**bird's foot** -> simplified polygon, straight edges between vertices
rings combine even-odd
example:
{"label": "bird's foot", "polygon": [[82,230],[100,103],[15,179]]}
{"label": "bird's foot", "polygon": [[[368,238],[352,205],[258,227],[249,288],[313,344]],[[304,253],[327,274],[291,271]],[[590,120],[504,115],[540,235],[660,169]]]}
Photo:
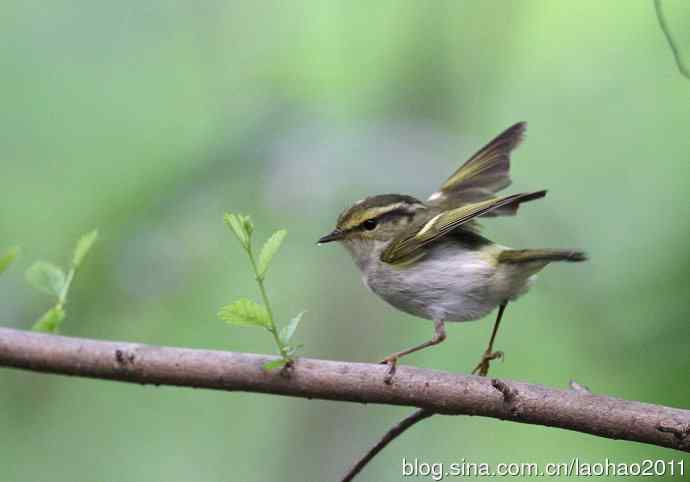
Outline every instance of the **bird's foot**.
{"label": "bird's foot", "polygon": [[484,352],[480,361],[474,369],[473,368],[472,374],[477,374],[480,376],[487,376],[490,366],[490,362],[497,359],[501,359],[504,357],[504,353],[501,351],[492,352],[488,350]]}
{"label": "bird's foot", "polygon": [[394,376],[396,372],[398,359],[398,355],[389,355],[389,356],[380,361],[379,364],[384,364],[388,365],[388,372],[384,379],[384,383],[390,385]]}

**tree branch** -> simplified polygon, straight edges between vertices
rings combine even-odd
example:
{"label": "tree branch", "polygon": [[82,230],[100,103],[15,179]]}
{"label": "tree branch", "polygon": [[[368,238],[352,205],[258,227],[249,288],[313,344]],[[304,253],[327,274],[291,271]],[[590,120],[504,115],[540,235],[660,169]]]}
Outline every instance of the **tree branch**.
{"label": "tree branch", "polygon": [[676,44],[668,26],[665,15],[664,15],[661,4],[661,0],[654,0],[654,5],[659,25],[668,43],[674,57],[679,73],[690,80],[690,70],[683,60],[679,49]]}
{"label": "tree branch", "polygon": [[591,394],[581,391],[553,389],[538,385],[403,366],[399,367],[392,384],[384,384],[387,366],[300,358],[288,372],[265,372],[261,365],[277,357],[241,353],[153,346],[67,337],[0,328],[0,366],[43,372],[137,383],[265,393],[306,398],[365,403],[374,403],[418,407],[434,413],[475,415],[566,429],[608,438],[635,441],[690,452],[690,411]]}
{"label": "tree branch", "polygon": [[347,473],[340,482],[351,482],[374,457],[390,443],[408,429],[417,423],[434,415],[434,413],[426,409],[418,409],[393,427],[359,460],[355,464]]}

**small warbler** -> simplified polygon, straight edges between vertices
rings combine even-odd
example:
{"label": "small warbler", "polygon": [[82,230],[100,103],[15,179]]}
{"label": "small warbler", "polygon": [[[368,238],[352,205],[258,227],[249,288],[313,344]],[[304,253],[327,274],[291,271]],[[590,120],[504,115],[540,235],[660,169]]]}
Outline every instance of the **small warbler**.
{"label": "small warbler", "polygon": [[510,153],[521,142],[527,123],[520,122],[504,131],[470,158],[425,202],[408,195],[392,194],[377,195],[360,200],[340,214],[335,230],[319,239],[318,244],[339,241],[349,251],[362,274],[363,283],[373,292],[395,307],[405,312],[434,322],[434,334],[431,340],[387,356],[380,362],[390,365],[386,381],[390,383],[399,358],[443,341],[446,337],[444,323],[477,320],[498,307],[498,312],[488,346],[472,373],[486,376],[491,361],[501,357],[503,352],[493,350],[494,341],[507,304],[526,292],[534,281],[538,272],[552,261],[581,262],[587,258],[582,251],[550,249],[513,249],[496,244],[480,235],[476,217],[515,215],[521,203],[545,197],[546,190],[500,197],[494,194],[510,184]]}

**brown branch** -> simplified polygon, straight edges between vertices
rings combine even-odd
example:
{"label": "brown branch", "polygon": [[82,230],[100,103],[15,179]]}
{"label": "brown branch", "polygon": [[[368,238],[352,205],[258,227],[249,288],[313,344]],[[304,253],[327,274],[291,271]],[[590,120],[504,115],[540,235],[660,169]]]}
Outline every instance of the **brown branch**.
{"label": "brown branch", "polygon": [[425,409],[419,409],[401,421],[392,428],[350,469],[340,482],[351,482],[371,460],[384,448],[404,432],[415,424],[432,416],[435,413]]}
{"label": "brown branch", "polygon": [[287,373],[263,371],[262,365],[276,357],[252,354],[155,346],[74,338],[0,328],[0,366],[11,367],[49,373],[114,380],[143,384],[167,385],[263,393],[328,400],[418,407],[434,413],[475,415],[566,429],[608,438],[635,441],[690,452],[690,410],[679,409],[625,400],[573,390],[562,390],[521,382],[493,379],[404,366],[400,366],[391,385],[382,383],[388,369],[384,365],[332,361],[300,358]]}

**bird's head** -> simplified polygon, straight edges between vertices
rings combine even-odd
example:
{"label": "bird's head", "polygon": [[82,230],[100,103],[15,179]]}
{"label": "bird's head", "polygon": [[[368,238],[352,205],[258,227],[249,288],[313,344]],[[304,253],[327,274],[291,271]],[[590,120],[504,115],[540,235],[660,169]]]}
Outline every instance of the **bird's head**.
{"label": "bird's head", "polygon": [[385,194],[369,197],[361,200],[342,212],[338,218],[335,229],[318,240],[319,244],[337,241],[341,241],[353,255],[358,262],[384,247],[420,215],[428,209],[422,202],[411,196],[395,194]]}

